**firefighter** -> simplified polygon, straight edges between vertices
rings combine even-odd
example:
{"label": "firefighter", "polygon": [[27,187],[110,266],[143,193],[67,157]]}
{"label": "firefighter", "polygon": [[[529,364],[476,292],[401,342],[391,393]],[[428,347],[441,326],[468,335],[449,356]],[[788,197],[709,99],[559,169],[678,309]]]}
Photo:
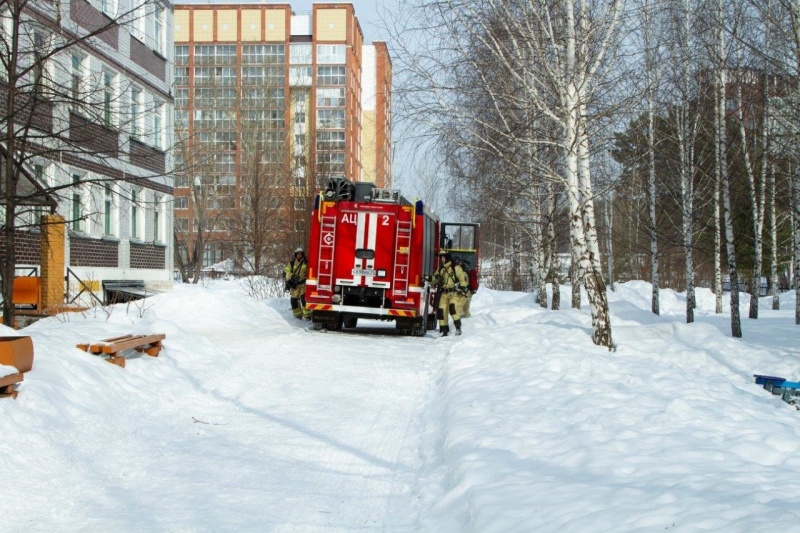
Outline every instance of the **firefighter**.
{"label": "firefighter", "polygon": [[472,297],[478,289],[478,285],[477,278],[478,276],[476,267],[471,268],[466,264],[461,264],[467,273],[468,279],[468,290],[464,296],[461,315],[461,318],[471,318],[470,307]]}
{"label": "firefighter", "polygon": [[305,281],[307,277],[307,262],[303,247],[298,247],[294,252],[294,258],[287,265],[284,270],[285,276],[285,290],[290,292],[290,300],[293,316],[298,319],[311,319],[311,312],[306,309],[305,296]]}
{"label": "firefighter", "polygon": [[468,292],[468,279],[467,274],[462,267],[454,262],[451,254],[441,250],[439,254],[440,260],[440,267],[434,275],[434,283],[437,287],[437,291],[440,296],[437,314],[439,321],[440,337],[449,336],[449,316],[452,316],[455,329],[455,335],[461,335],[461,315],[464,295]]}

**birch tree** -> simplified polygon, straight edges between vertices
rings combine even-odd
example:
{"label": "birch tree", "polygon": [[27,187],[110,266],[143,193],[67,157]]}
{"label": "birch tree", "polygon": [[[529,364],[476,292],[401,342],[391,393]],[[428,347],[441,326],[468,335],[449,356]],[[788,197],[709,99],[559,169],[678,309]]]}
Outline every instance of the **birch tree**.
{"label": "birch tree", "polygon": [[715,69],[716,94],[715,103],[716,108],[717,170],[722,189],[722,205],[728,272],[730,283],[730,301],[731,333],[733,337],[738,338],[742,336],[739,306],[739,278],[736,258],[735,241],[731,203],[731,181],[728,169],[728,150],[726,106],[726,96],[728,84],[728,69],[724,22],[725,18],[725,5],[724,0],[718,0],[716,26],[716,37],[717,51]]}
{"label": "birch tree", "polygon": [[[597,83],[607,70],[622,8],[621,0],[608,4],[573,0],[548,3],[537,1],[431,1],[421,0],[413,4],[428,23],[423,30],[428,32],[424,38],[431,45],[427,54],[414,54],[405,66],[428,91],[424,97],[411,86],[404,96],[419,97],[410,103],[418,114],[448,122],[464,120],[454,95],[460,87],[451,83],[442,83],[444,74],[453,76],[452,64],[470,67],[481,80],[482,65],[475,62],[463,41],[475,43],[490,53],[494,68],[499,68],[518,90],[512,94],[489,91],[493,110],[502,124],[507,111],[532,107],[560,132],[554,144],[562,151],[562,164],[555,168],[543,169],[542,176],[563,185],[567,198],[572,248],[576,256],[591,308],[594,343],[611,348],[613,344],[594,216],[592,181],[590,169],[591,146],[588,110],[594,100]],[[512,128],[494,128],[494,133],[509,140],[509,145],[519,146],[521,139]]]}

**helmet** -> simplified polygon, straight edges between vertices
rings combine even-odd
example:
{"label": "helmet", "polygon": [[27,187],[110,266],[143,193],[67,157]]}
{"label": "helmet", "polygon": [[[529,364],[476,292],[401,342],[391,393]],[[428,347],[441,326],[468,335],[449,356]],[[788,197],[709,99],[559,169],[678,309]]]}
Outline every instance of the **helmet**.
{"label": "helmet", "polygon": [[299,247],[295,249],[294,252],[295,255],[300,254],[304,254],[304,249],[301,247]]}
{"label": "helmet", "polygon": [[451,262],[452,262],[452,255],[448,252],[441,251],[438,256],[446,262],[444,263]]}

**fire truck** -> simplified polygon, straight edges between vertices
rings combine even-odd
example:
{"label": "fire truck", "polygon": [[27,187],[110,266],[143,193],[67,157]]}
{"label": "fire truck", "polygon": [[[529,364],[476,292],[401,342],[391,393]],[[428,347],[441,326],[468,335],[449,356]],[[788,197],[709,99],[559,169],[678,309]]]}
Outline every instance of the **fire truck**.
{"label": "fire truck", "polygon": [[356,327],[359,318],[394,322],[397,329],[408,335],[424,336],[427,330],[436,328],[436,314],[432,304],[435,293],[428,281],[437,268],[437,256],[443,236],[439,218],[420,201],[410,202],[394,189],[377,188],[373,183],[355,183],[339,178],[329,180],[324,190],[316,197],[311,217],[307,255],[306,308],[311,311],[314,329],[338,330]]}

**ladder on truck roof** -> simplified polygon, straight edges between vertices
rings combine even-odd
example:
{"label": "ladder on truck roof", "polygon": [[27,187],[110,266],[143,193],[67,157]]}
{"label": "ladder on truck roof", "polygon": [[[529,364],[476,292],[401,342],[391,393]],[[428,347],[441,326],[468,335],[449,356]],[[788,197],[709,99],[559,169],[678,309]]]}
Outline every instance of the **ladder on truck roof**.
{"label": "ladder on truck roof", "polygon": [[397,220],[395,257],[394,268],[394,284],[393,295],[404,296],[408,295],[410,256],[410,251],[412,235],[412,222]]}
{"label": "ladder on truck roof", "polygon": [[336,238],[336,216],[322,216],[320,231],[318,262],[318,289],[323,290],[332,290],[333,286],[334,250]]}

